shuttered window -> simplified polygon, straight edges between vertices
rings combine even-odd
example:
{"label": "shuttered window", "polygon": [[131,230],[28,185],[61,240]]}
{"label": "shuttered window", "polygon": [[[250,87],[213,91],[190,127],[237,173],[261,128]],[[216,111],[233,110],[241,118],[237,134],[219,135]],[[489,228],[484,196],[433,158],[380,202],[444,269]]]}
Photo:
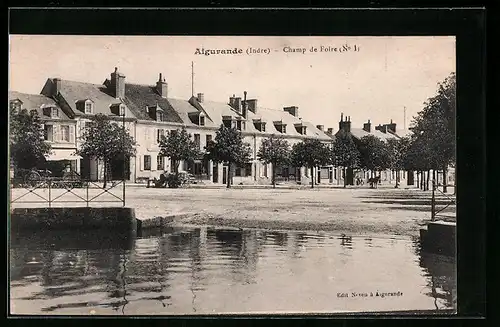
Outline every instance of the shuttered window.
{"label": "shuttered window", "polygon": [[151,169],[151,156],[149,155],[145,155],[143,159],[144,159],[143,164],[144,162],[143,168],[144,166],[143,170],[150,171]]}

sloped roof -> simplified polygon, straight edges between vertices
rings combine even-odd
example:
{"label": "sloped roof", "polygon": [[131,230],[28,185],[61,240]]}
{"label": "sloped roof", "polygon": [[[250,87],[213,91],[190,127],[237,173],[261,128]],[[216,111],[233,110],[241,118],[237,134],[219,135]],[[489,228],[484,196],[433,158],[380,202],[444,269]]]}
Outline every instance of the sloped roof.
{"label": "sloped roof", "polygon": [[[200,111],[195,107],[187,100],[168,98],[168,100],[171,105],[181,119],[186,125],[190,125],[197,126],[197,125],[193,123],[189,117],[189,113],[200,113]],[[211,117],[206,117],[205,122],[205,126],[215,127],[215,125],[211,119]]]}
{"label": "sloped roof", "polygon": [[403,129],[399,130],[396,130],[396,133],[392,134],[400,138],[403,137],[409,137],[412,133],[412,131],[408,129]]}
{"label": "sloped roof", "polygon": [[164,121],[179,123],[183,123],[184,122],[168,101],[171,99],[162,98],[157,92],[155,86],[135,84],[125,83],[125,97],[124,102],[132,112],[136,118],[143,120],[153,120],[146,111],[146,106],[154,106],[157,104],[164,110]]}
{"label": "sloped roof", "polygon": [[[220,102],[210,101],[204,101],[200,104],[205,111],[214,126],[218,127],[223,123],[222,118],[224,116],[240,117],[244,120],[243,116],[236,111],[228,104]],[[249,123],[247,126],[247,131],[249,131],[248,128]]]}
{"label": "sloped roof", "polygon": [[[287,125],[285,135],[296,136],[302,136],[295,128],[295,124],[303,124],[306,128],[306,137],[320,138],[326,140],[331,140],[332,138],[317,128],[314,124],[300,119],[282,110],[271,109],[267,108],[257,107],[257,115],[250,111],[249,110],[247,115],[250,122],[254,119],[260,119],[261,121],[266,123],[266,133],[270,133],[283,134],[277,130],[274,124],[275,121],[281,121]],[[247,125],[247,130],[250,131],[259,133],[259,131],[255,129],[253,123]],[[248,125],[251,125],[250,129]]]}
{"label": "sloped roof", "polygon": [[[109,90],[103,85],[81,82],[65,80],[61,80],[60,94],[68,104],[75,115],[75,116],[84,115],[84,113],[76,108],[76,102],[89,99],[94,103],[93,112],[95,114],[99,114],[112,115],[110,107],[113,104],[120,104],[122,100],[117,99],[110,95]],[[126,107],[125,116],[134,116],[130,109]]]}
{"label": "sloped roof", "polygon": [[[36,110],[41,118],[43,115],[43,107],[49,106],[52,107],[56,107],[60,109],[59,105],[51,98],[44,95],[36,94],[31,94],[23,93],[15,91],[9,91],[8,93],[9,101],[19,99],[22,103],[22,108],[29,110]],[[61,110],[59,110],[59,118],[64,119],[69,119],[67,115]]]}
{"label": "sloped roof", "polygon": [[398,139],[398,137],[388,132],[389,133],[384,133],[374,129],[372,129],[370,133],[361,128],[351,128],[350,131],[351,135],[357,139],[361,139],[362,137],[371,135],[383,140],[394,139]]}

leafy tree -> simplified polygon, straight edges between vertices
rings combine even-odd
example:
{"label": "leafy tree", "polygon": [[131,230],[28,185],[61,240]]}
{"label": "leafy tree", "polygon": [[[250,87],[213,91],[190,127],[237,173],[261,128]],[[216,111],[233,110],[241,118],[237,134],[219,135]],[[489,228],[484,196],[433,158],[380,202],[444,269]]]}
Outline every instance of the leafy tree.
{"label": "leafy tree", "polygon": [[361,137],[359,145],[359,151],[361,156],[360,164],[362,168],[373,171],[380,171],[385,169],[390,166],[390,156],[388,148],[384,142],[380,139],[372,135]]}
{"label": "leafy tree", "polygon": [[162,138],[159,143],[160,151],[159,155],[171,158],[175,174],[178,174],[178,170],[179,166],[181,160],[188,161],[193,161],[199,156],[200,152],[196,143],[191,139],[191,135],[187,133],[186,129],[184,127],[180,130],[176,130],[170,131],[164,136]]}
{"label": "leafy tree", "polygon": [[104,165],[104,181],[103,188],[107,187],[108,171],[110,163],[113,159],[134,156],[135,154],[135,142],[126,130],[120,125],[110,120],[108,116],[101,114],[96,114],[91,120],[83,131],[81,137],[82,143],[80,149],[77,150],[77,154],[97,159],[102,161]]}
{"label": "leafy tree", "polygon": [[[340,130],[336,135],[331,154],[331,158],[334,166],[339,167],[343,167],[344,172],[344,176],[347,176],[347,168],[353,168],[359,166],[360,160],[360,154],[357,147],[353,140],[351,135],[342,130]],[[344,188],[347,184],[347,178],[344,178]]]}
{"label": "leafy tree", "polygon": [[275,176],[276,178],[276,167],[287,164],[290,158],[290,151],[291,151],[289,143],[285,139],[272,136],[262,140],[261,145],[257,154],[259,160],[266,164],[272,164],[272,182],[274,189],[276,185]]}
{"label": "leafy tree", "polygon": [[295,167],[303,167],[310,168],[311,172],[311,187],[314,188],[314,167],[319,167],[329,163],[330,159],[329,152],[329,148],[325,144],[320,141],[316,139],[306,139],[301,142],[293,145],[291,155],[291,161]]}
{"label": "leafy tree", "polygon": [[[443,171],[444,179],[446,181],[447,169],[449,165],[453,166],[455,161],[455,149],[456,145],[455,138],[456,89],[456,77],[453,72],[442,82],[438,84],[438,89],[437,94],[426,101],[423,108],[414,119],[412,130],[416,139],[423,145],[428,161],[428,169]],[[446,192],[446,183],[443,186],[443,191]]]}
{"label": "leafy tree", "polygon": [[395,188],[399,188],[400,178],[400,171],[404,169],[404,161],[405,157],[410,145],[410,139],[405,137],[399,139],[389,139],[387,143],[387,147],[389,154],[390,163],[389,166],[392,170],[396,171],[396,183]]}
{"label": "leafy tree", "polygon": [[25,109],[18,111],[10,110],[10,157],[14,167],[24,169],[31,169],[40,166],[46,162],[45,156],[50,154],[51,146],[44,141],[44,131],[42,127],[42,122],[36,110],[29,111]]}
{"label": "leafy tree", "polygon": [[215,139],[208,143],[206,147],[206,157],[211,160],[217,163],[227,163],[229,168],[228,171],[227,188],[230,188],[232,177],[233,165],[240,165],[246,163],[250,160],[250,155],[251,151],[250,146],[248,143],[243,142],[243,137],[240,132],[235,128],[228,128],[223,125],[222,124],[216,133]]}

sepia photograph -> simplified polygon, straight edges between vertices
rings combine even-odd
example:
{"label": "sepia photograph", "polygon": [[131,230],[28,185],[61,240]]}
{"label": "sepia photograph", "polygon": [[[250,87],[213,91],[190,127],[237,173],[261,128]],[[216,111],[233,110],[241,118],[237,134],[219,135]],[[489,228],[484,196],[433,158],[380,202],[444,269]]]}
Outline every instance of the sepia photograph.
{"label": "sepia photograph", "polygon": [[457,314],[456,221],[456,40],[454,36],[237,36],[9,35],[9,216],[9,287],[10,315],[121,316],[411,313],[416,314]]}

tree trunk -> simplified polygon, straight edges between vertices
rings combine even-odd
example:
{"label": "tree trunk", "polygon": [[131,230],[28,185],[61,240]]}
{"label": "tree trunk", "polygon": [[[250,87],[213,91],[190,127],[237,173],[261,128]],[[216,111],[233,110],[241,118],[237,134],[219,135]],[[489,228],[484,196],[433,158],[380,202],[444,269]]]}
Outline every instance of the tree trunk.
{"label": "tree trunk", "polygon": [[420,190],[423,190],[424,186],[423,179],[424,175],[423,177],[423,171],[421,171],[419,172],[420,180]]}
{"label": "tree trunk", "polygon": [[436,174],[436,170],[433,169],[432,180],[433,182],[434,180],[434,184],[435,182],[437,186]]}
{"label": "tree trunk", "polygon": [[103,176],[104,178],[103,189],[105,189],[107,185],[107,161],[105,158],[103,161],[104,168],[104,172]]}
{"label": "tree trunk", "polygon": [[429,186],[430,174],[430,170],[428,170],[427,173],[426,186],[426,190],[429,190]]}
{"label": "tree trunk", "polygon": [[345,167],[343,167],[344,177],[344,188],[346,188],[347,184],[347,168]]}
{"label": "tree trunk", "polygon": [[446,165],[443,169],[443,193],[447,193],[447,170]]}
{"label": "tree trunk", "polygon": [[232,167],[232,163],[230,162],[229,161],[228,166],[227,179],[227,183],[226,187],[229,188],[231,187],[231,177]]}
{"label": "tree trunk", "polygon": [[272,182],[273,188],[276,188],[276,173],[275,168],[276,166],[273,162],[272,164]]}
{"label": "tree trunk", "polygon": [[400,171],[398,170],[395,172],[396,176],[396,183],[395,188],[398,188],[399,186]]}
{"label": "tree trunk", "polygon": [[314,178],[315,180],[314,171],[314,167],[311,167],[311,188],[314,188]]}
{"label": "tree trunk", "polygon": [[179,170],[180,160],[174,160],[174,170],[175,174],[178,174]]}

